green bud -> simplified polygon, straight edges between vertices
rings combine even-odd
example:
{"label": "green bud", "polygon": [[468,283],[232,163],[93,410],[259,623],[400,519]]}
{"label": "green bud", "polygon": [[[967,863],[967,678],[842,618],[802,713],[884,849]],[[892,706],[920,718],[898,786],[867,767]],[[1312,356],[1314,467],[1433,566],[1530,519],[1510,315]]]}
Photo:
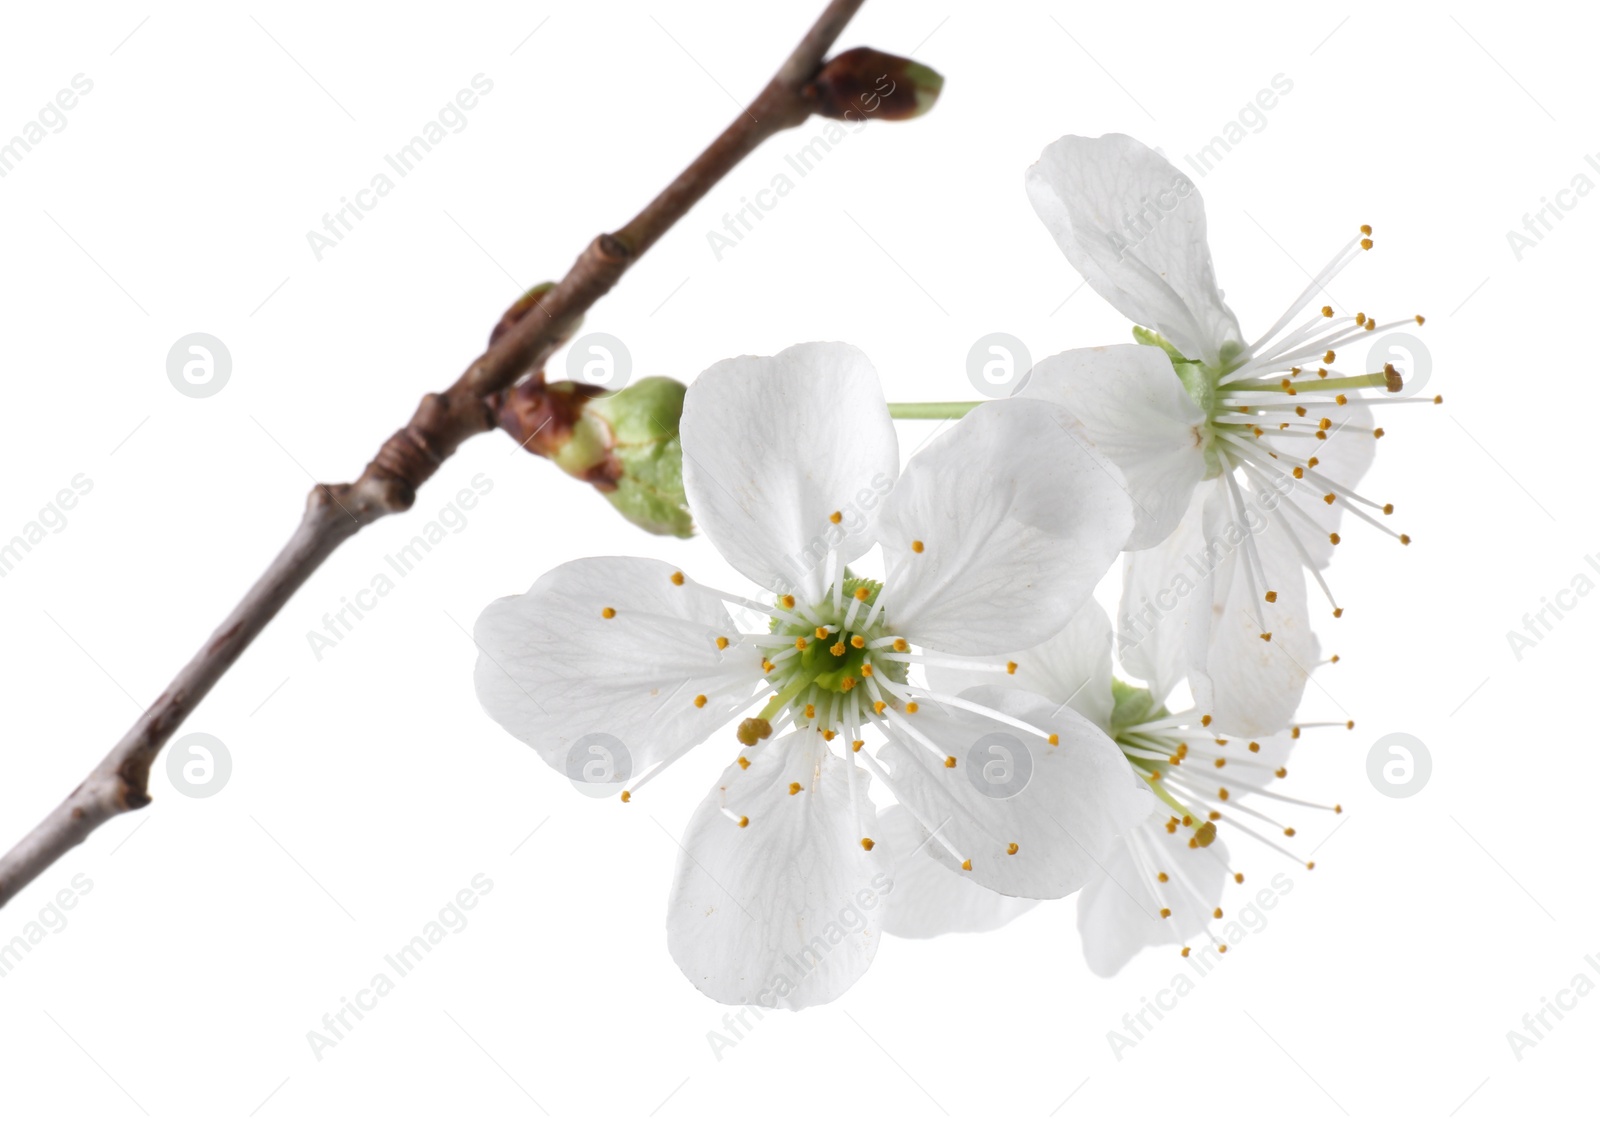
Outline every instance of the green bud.
{"label": "green bud", "polygon": [[686,389],[682,383],[666,377],[646,377],[607,397],[589,401],[584,410],[584,419],[608,431],[611,441],[610,458],[614,465],[614,487],[606,494],[612,505],[630,521],[652,533],[688,538],[694,533],[683,487],[683,457],[678,428]]}
{"label": "green bud", "polygon": [[608,397],[600,387],[569,382],[547,384],[537,378],[517,386],[502,398],[497,407],[498,425],[528,451],[546,457],[571,476],[593,485],[627,520],[652,533],[689,537],[694,531],[683,488],[681,444],[678,429],[686,387],[671,378],[649,376]]}

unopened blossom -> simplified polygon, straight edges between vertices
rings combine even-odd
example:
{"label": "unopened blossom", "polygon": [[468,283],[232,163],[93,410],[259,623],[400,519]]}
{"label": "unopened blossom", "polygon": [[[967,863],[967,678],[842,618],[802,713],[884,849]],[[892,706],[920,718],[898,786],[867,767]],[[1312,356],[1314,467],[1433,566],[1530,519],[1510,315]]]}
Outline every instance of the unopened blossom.
{"label": "unopened blossom", "polygon": [[[1124,483],[1090,453],[1066,410],[1016,401],[985,405],[921,449],[901,472],[894,428],[870,362],[853,346],[808,343],[770,358],[740,357],[713,365],[689,389],[681,421],[685,490],[696,523],[750,591],[731,593],[657,559],[592,557],[552,569],[525,594],[495,601],[476,623],[478,696],[492,717],[557,768],[580,777],[590,747],[618,747],[623,800],[725,728],[724,751],[736,753],[689,822],[669,905],[668,948],[692,983],[718,1001],[798,1008],[835,999],[871,964],[894,871],[868,790],[875,778],[931,834],[946,869],[966,882],[1025,897],[1061,897],[1086,883],[1116,836],[1147,814],[1151,801],[1104,732],[1076,713],[1022,688],[982,688],[965,697],[929,688],[926,673],[943,669],[1004,677],[1006,661],[973,660],[1032,646],[1065,626],[1125,544],[1133,521]],[[1023,748],[1031,768],[1025,790],[1003,798],[979,791],[963,761],[998,732]],[[882,557],[881,583],[850,568],[875,546]]]}
{"label": "unopened blossom", "polygon": [[1067,352],[1038,362],[1023,393],[1068,406],[1097,445],[1123,471],[1137,506],[1119,628],[1126,668],[1149,683],[1159,701],[1184,677],[1223,725],[1248,734],[1274,733],[1288,722],[1318,655],[1307,612],[1307,575],[1338,617],[1343,612],[1324,574],[1346,512],[1402,544],[1410,538],[1387,524],[1394,507],[1356,492],[1384,429],[1374,426],[1371,406],[1424,399],[1394,397],[1404,382],[1392,364],[1375,373],[1350,373],[1339,358],[1377,333],[1423,321],[1420,315],[1384,322],[1365,312],[1311,306],[1322,289],[1374,243],[1363,225],[1262,334],[1247,340],[1217,284],[1207,243],[1205,212],[1196,186],[1164,158],[1129,136],[1067,137],[1051,144],[1027,174],[1027,189],[1035,209],[1073,266],[1100,295],[1136,323],[1136,344]]}

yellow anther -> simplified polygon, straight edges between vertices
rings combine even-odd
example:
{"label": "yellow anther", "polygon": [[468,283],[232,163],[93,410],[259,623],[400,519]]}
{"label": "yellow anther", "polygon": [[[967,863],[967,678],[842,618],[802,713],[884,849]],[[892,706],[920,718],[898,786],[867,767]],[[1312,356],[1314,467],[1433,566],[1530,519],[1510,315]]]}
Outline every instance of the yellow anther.
{"label": "yellow anther", "polygon": [[741,816],[738,821],[738,825],[740,828],[744,828],[748,826],[749,820],[747,816]]}
{"label": "yellow anther", "polygon": [[1160,911],[1160,914],[1163,919],[1170,918],[1172,913],[1170,908],[1163,907]]}
{"label": "yellow anther", "polygon": [[1223,910],[1219,907],[1214,909],[1213,914],[1213,919],[1219,919],[1223,918]]}
{"label": "yellow anther", "polygon": [[1007,674],[1015,674],[1018,668],[1017,662],[1013,661],[1006,661],[1006,670]]}
{"label": "yellow anther", "polygon": [[1157,881],[1164,883],[1168,882],[1169,878],[1165,872],[1157,872]]}
{"label": "yellow anther", "polygon": [[1286,827],[1283,832],[1286,837],[1291,837],[1295,836],[1296,830],[1292,827]]}
{"label": "yellow anther", "polygon": [[1373,241],[1369,238],[1363,238],[1360,243],[1363,250],[1370,250],[1373,246]]}
{"label": "yellow anther", "polygon": [[1326,305],[1321,308],[1322,315],[1327,318],[1332,318],[1334,313],[1333,308]]}
{"label": "yellow anther", "polygon": [[869,663],[863,663],[860,670],[863,677],[867,677],[873,675],[873,666]]}
{"label": "yellow anther", "polygon": [[1332,545],[1339,545],[1341,540],[1338,533],[1334,532],[1329,534],[1329,540]]}
{"label": "yellow anther", "polygon": [[795,795],[802,791],[803,788],[799,782],[791,782],[788,787],[788,791],[791,796]]}
{"label": "yellow anther", "polygon": [[1344,393],[1337,394],[1335,399],[1337,405],[1342,406],[1346,405],[1348,403],[1348,399]]}
{"label": "yellow anther", "polygon": [[1330,364],[1334,361],[1336,356],[1335,351],[1331,350],[1326,351],[1323,357],[1324,364]]}
{"label": "yellow anther", "polygon": [[1229,796],[1229,791],[1225,788],[1219,788],[1217,793],[1218,799],[1224,801],[1228,800]]}
{"label": "yellow anther", "polygon": [[908,651],[908,642],[903,638],[896,638],[893,644],[894,650],[898,652],[904,652]]}
{"label": "yellow anther", "polygon": [[840,684],[841,691],[847,692],[851,690],[855,687],[857,682],[855,678],[850,676],[846,676],[841,679]]}
{"label": "yellow anther", "polygon": [[835,731],[824,729],[822,735],[825,741],[831,741],[837,736]]}
{"label": "yellow anther", "polygon": [[829,522],[836,525],[842,523],[842,513],[839,511],[834,511],[829,517]]}
{"label": "yellow anther", "polygon": [[761,666],[764,672],[770,673],[775,669],[776,665],[764,657],[761,662]]}
{"label": "yellow anther", "polygon": [[[748,747],[753,747],[764,739],[770,739],[773,734],[773,725],[757,714],[747,719],[740,719],[738,732],[739,741]],[[748,766],[742,759],[741,766]]]}
{"label": "yellow anther", "polygon": [[1374,429],[1373,433],[1374,439],[1381,439],[1385,434],[1384,429],[1380,427]]}
{"label": "yellow anther", "polygon": [[924,550],[924,543],[920,540],[913,540],[911,547],[914,553],[921,554]]}
{"label": "yellow anther", "polygon": [[824,640],[829,636],[829,632],[826,627],[822,626],[815,627],[814,634],[817,640]]}
{"label": "yellow anther", "polygon": [[862,848],[866,851],[870,851],[874,848],[875,842],[870,838],[862,837],[861,842]]}
{"label": "yellow anther", "polygon": [[677,586],[682,586],[685,582],[685,575],[680,571],[676,571],[669,576],[672,583]]}
{"label": "yellow anther", "polygon": [[1275,603],[1277,599],[1277,592],[1273,590],[1268,590],[1265,594],[1265,600],[1269,603]]}
{"label": "yellow anther", "polygon": [[1213,718],[1208,714],[1204,714],[1201,719],[1201,723],[1202,727],[1209,727]]}
{"label": "yellow anther", "polygon": [[957,764],[957,759],[953,756],[947,756],[944,761],[944,766],[947,768],[954,768]]}
{"label": "yellow anther", "polygon": [[724,636],[718,636],[716,639],[716,645],[719,650],[725,650],[729,645],[729,639]]}
{"label": "yellow anther", "polygon": [[738,758],[738,763],[741,769],[748,769],[751,764],[749,759],[741,755]]}
{"label": "yellow anther", "polygon": [[919,705],[914,702],[909,702],[905,704],[905,709],[906,714],[915,714],[919,709]]}
{"label": "yellow anther", "polygon": [[844,641],[840,640],[830,647],[829,652],[835,657],[842,657],[848,649]]}
{"label": "yellow anther", "polygon": [[850,646],[857,648],[863,648],[866,642],[863,636],[857,634],[850,637]]}
{"label": "yellow anther", "polygon": [[804,714],[807,719],[815,719],[815,704],[806,704],[804,710]]}
{"label": "yellow anther", "polygon": [[970,872],[972,868],[972,863],[970,859],[967,859],[962,862],[962,869]]}
{"label": "yellow anther", "polygon": [[1360,226],[1361,233],[1365,236],[1371,236],[1372,232],[1372,227],[1368,224],[1364,224]]}
{"label": "yellow anther", "polygon": [[1382,509],[1383,514],[1387,516],[1393,514],[1394,508],[1392,504],[1387,504],[1386,502]]}
{"label": "yellow anther", "polygon": [[1322,498],[1326,504],[1331,505],[1336,501],[1336,495],[1330,492]]}
{"label": "yellow anther", "polygon": [[864,585],[856,589],[854,595],[856,600],[863,602],[867,601],[870,596],[870,589]]}
{"label": "yellow anther", "polygon": [[795,640],[795,648],[802,651],[809,645],[809,640],[804,637],[797,637]]}
{"label": "yellow anther", "polygon": [[604,607],[601,612],[602,619],[613,619],[616,615],[616,610],[611,607]]}
{"label": "yellow anther", "polygon": [[1417,325],[1422,326],[1425,321],[1424,317],[1419,314],[1414,316]]}
{"label": "yellow anther", "polygon": [[857,740],[852,741],[851,747],[853,752],[859,752],[864,745],[864,740],[857,739]]}
{"label": "yellow anther", "polygon": [[1052,746],[1059,746],[1059,738],[1058,734],[1051,733],[1047,738],[1047,742]]}
{"label": "yellow anther", "polygon": [[694,699],[694,704],[696,708],[703,708],[708,701],[706,696],[703,694],[697,694]]}
{"label": "yellow anther", "polygon": [[625,790],[621,792],[620,798],[623,803],[628,803],[631,799],[631,792]]}
{"label": "yellow anther", "polygon": [[1260,749],[1260,744],[1255,741],[1250,741],[1248,744],[1248,750],[1253,753],[1259,753]]}
{"label": "yellow anther", "polygon": [[793,609],[795,605],[795,598],[789,594],[783,594],[779,600],[781,605],[787,609]]}
{"label": "yellow anther", "polygon": [[1214,760],[1214,766],[1219,769],[1225,767],[1227,759],[1223,758],[1218,758]]}
{"label": "yellow anther", "polygon": [[1016,855],[1019,849],[1018,843],[1008,843],[1007,851],[1008,855]]}
{"label": "yellow anther", "polygon": [[882,715],[887,706],[886,701],[879,700],[874,702],[873,706],[875,713]]}

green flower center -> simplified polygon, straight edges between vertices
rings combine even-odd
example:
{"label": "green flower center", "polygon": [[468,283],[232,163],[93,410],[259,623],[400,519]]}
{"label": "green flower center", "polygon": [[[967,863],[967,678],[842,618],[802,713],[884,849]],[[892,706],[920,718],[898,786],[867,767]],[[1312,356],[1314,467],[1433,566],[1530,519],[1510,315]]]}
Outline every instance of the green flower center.
{"label": "green flower center", "polygon": [[787,709],[792,711],[796,726],[810,726],[830,732],[850,727],[900,701],[887,687],[904,683],[908,666],[903,656],[910,648],[876,612],[882,583],[846,573],[839,590],[831,590],[809,606],[790,595],[780,595],[777,604],[781,612],[771,618],[770,632],[792,642],[787,645],[773,645],[763,650],[767,679],[776,691],[758,717],[770,722]]}

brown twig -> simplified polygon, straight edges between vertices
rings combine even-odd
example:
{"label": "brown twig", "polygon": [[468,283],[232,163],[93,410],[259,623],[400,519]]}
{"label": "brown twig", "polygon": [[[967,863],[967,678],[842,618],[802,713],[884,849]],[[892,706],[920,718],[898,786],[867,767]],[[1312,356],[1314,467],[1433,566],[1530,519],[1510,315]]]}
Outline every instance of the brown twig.
{"label": "brown twig", "polygon": [[465,440],[494,426],[494,415],[485,400],[539,369],[589,309],[683,215],[749,153],[770,136],[803,122],[818,106],[814,79],[830,46],[865,0],[832,0],[763,91],[705,151],[623,228],[593,240],[568,272],[529,313],[506,330],[445,392],[426,395],[409,423],[389,438],[355,482],[314,487],[299,527],[266,571],[191,661],[85,780],[0,861],[0,907],[106,820],[149,804],[148,778],[154,760],[185,719],[301,585],[351,534],[378,518],[409,509],[418,489]]}

